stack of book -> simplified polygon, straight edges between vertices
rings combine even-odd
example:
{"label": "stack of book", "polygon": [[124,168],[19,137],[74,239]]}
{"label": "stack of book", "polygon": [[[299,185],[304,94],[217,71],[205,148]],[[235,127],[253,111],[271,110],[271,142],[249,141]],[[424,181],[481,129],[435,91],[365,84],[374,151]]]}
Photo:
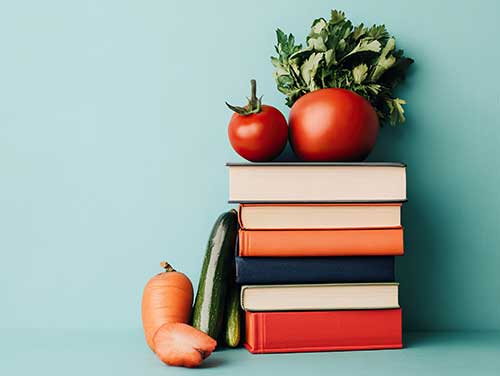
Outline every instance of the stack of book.
{"label": "stack of book", "polygon": [[406,199],[406,170],[404,164],[394,163],[267,163],[263,164],[229,164],[230,202],[239,204],[240,229],[236,251],[236,282],[241,285],[241,305],[245,312],[246,339],[245,346],[252,353],[402,348],[402,314],[398,299],[398,285],[395,281],[394,268],[394,256],[403,255],[403,230],[401,224],[401,205]]}

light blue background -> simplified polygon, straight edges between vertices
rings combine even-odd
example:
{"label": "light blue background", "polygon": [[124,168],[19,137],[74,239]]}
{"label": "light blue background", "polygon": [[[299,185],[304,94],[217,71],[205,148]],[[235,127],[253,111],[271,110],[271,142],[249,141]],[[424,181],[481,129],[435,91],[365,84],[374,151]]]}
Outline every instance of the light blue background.
{"label": "light blue background", "polygon": [[216,216],[228,207],[226,161],[238,159],[227,141],[226,128],[230,114],[223,102],[241,103],[247,94],[249,78],[256,78],[265,101],[288,113],[283,97],[275,88],[269,56],[273,54],[274,30],[278,26],[302,40],[313,18],[328,16],[331,8],[343,9],[354,22],[385,23],[401,47],[417,61],[406,84],[399,93],[408,100],[408,123],[400,129],[383,128],[372,160],[401,161],[408,163],[408,203],[404,209],[407,254],[397,263],[407,330],[500,330],[498,219],[500,208],[497,148],[500,138],[499,22],[500,7],[497,1],[471,1],[466,5],[456,1],[209,1],[23,1],[3,1],[0,6],[0,246],[2,269],[0,276],[0,328],[43,328],[122,329],[140,327],[139,305],[143,284],[158,270],[158,261],[166,259],[189,275],[196,286],[208,233]]}

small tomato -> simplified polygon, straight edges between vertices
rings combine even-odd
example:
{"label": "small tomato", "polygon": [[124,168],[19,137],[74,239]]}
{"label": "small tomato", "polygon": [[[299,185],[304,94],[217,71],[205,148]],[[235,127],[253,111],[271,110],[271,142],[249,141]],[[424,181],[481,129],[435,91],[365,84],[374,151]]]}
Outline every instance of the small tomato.
{"label": "small tomato", "polygon": [[251,80],[252,92],[249,102],[245,107],[239,107],[230,105],[226,103],[229,108],[235,112],[231,118],[228,129],[228,134],[230,142],[235,151],[241,156],[246,159],[253,162],[261,162],[270,161],[277,157],[282,152],[286,145],[288,137],[288,128],[286,120],[282,113],[274,107],[267,105],[262,105],[261,99],[256,97],[256,84],[255,80]]}

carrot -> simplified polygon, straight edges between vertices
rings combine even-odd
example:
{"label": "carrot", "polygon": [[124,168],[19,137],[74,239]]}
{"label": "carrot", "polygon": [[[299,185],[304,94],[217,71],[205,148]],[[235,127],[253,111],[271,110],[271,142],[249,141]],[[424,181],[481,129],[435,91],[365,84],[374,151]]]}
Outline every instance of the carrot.
{"label": "carrot", "polygon": [[193,287],[188,277],[182,273],[175,271],[168,263],[164,262],[160,264],[166,271],[158,274],[149,280],[144,289],[142,303],[142,319],[146,340],[150,348],[154,350],[153,341],[154,334],[163,324],[175,322],[187,323],[190,317],[193,297]]}
{"label": "carrot", "polygon": [[217,342],[205,333],[189,325],[181,323],[170,323],[164,325],[159,329],[154,337],[154,344],[158,357],[167,364],[173,366],[196,367],[200,365],[204,359],[208,357],[215,349]]}
{"label": "carrot", "polygon": [[215,349],[216,343],[210,336],[186,324],[190,320],[193,297],[193,287],[188,277],[182,273],[176,271],[166,262],[160,264],[166,271],[158,274],[149,280],[144,289],[142,303],[142,320],[146,341],[150,348],[158,355],[161,360],[170,365],[180,365],[188,367],[196,367]]}

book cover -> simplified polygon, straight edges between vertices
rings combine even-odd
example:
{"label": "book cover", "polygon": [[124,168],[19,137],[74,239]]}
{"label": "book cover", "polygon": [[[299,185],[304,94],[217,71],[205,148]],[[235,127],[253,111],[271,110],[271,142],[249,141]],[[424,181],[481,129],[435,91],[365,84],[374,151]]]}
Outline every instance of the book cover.
{"label": "book cover", "polygon": [[370,282],[395,282],[394,265],[395,256],[377,256],[359,257],[355,256],[335,257],[295,257],[291,258],[269,257],[242,257],[236,256],[235,260],[236,266],[236,282],[243,285],[256,284],[292,284]]}
{"label": "book cover", "polygon": [[239,256],[246,257],[306,257],[329,256],[379,256],[384,255],[391,256],[403,255],[404,251],[403,240],[403,228],[374,229],[351,229],[317,230],[239,230]]}
{"label": "book cover", "polygon": [[399,163],[289,163],[228,163],[229,173],[229,202],[233,203],[312,202],[400,202],[406,200],[406,165]]}
{"label": "book cover", "polygon": [[242,285],[241,290],[241,307],[248,311],[304,311],[327,310],[384,309],[399,308],[398,289],[399,283],[378,283],[306,284],[264,285]]}
{"label": "book cover", "polygon": [[354,203],[350,204],[240,204],[238,212],[239,223],[241,228],[253,230],[270,229],[335,229],[358,228],[390,228],[401,227],[401,203],[378,203],[366,204]]}
{"label": "book cover", "polygon": [[272,353],[347,350],[391,349],[402,348],[402,309],[390,309],[388,310],[364,310],[289,312],[246,312],[246,341],[244,345],[251,353]]}

